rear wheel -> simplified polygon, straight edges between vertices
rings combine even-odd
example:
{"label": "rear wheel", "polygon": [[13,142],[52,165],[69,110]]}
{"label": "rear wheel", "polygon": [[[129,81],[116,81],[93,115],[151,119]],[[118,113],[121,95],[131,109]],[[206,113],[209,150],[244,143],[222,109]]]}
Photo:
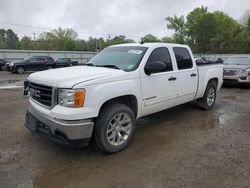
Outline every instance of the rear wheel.
{"label": "rear wheel", "polygon": [[19,74],[23,74],[24,72],[25,71],[23,67],[19,66],[16,68],[16,72]]}
{"label": "rear wheel", "polygon": [[206,110],[208,110],[212,108],[216,100],[216,95],[217,83],[215,82],[209,82],[207,86],[204,94],[202,98],[201,99],[197,99],[198,106],[203,109]]}
{"label": "rear wheel", "polygon": [[103,108],[100,113],[95,123],[95,129],[94,138],[97,146],[103,151],[109,153],[113,153],[118,152],[126,148],[133,135],[135,127],[135,116],[132,110],[127,106],[123,104],[119,104],[118,103],[114,104],[111,104]]}

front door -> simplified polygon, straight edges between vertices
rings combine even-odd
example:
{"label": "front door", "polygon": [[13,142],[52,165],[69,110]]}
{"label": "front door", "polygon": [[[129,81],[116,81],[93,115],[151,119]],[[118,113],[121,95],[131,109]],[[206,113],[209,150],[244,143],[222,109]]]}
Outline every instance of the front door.
{"label": "front door", "polygon": [[166,69],[152,74],[151,75],[147,75],[144,73],[141,74],[141,83],[142,101],[143,99],[142,105],[144,105],[142,113],[142,116],[163,110],[170,107],[175,106],[175,102],[177,97],[177,91],[176,72],[171,59],[169,51],[167,47],[160,47],[155,49],[154,49],[149,57],[145,66],[148,64],[150,64],[162,62],[166,64]]}

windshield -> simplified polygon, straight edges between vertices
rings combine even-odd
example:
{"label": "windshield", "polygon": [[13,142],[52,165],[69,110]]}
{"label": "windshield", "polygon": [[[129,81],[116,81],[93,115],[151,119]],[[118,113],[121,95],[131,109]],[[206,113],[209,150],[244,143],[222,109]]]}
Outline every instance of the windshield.
{"label": "windshield", "polygon": [[148,48],[144,47],[136,46],[115,46],[113,47],[109,47],[105,49],[98,54],[90,60],[87,64],[87,65],[101,67],[113,68],[120,69],[126,71],[132,71],[136,69],[139,65],[139,64],[145,53]]}
{"label": "windshield", "polygon": [[31,60],[32,57],[28,57],[24,58],[24,61],[28,61]]}
{"label": "windshield", "polygon": [[250,58],[244,57],[241,57],[237,58],[227,58],[224,63],[224,64],[233,65],[250,65]]}

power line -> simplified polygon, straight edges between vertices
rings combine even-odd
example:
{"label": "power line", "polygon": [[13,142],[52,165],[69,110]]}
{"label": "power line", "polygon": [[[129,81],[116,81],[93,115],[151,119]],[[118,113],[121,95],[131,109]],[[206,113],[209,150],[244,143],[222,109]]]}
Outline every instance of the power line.
{"label": "power line", "polygon": [[45,30],[49,30],[52,28],[41,27],[28,25],[22,24],[13,23],[0,21],[0,24],[10,25],[22,27],[32,28],[37,29]]}
{"label": "power line", "polygon": [[[29,25],[23,24],[15,23],[0,21],[0,24],[10,25],[18,27],[32,28],[35,29],[44,30],[42,31],[47,30],[52,30],[55,28],[42,27]],[[112,33],[104,33],[104,34],[92,32],[91,33],[87,32],[82,32],[82,31],[80,32],[76,32],[79,34],[84,36],[93,37],[93,36],[97,37],[97,36],[101,38],[101,36],[105,36],[106,37],[110,40],[111,39],[111,35],[114,36],[119,36],[124,34]],[[141,39],[142,37],[143,36],[136,35],[126,35],[124,36],[128,38]],[[35,37],[34,33],[32,33],[34,37]]]}

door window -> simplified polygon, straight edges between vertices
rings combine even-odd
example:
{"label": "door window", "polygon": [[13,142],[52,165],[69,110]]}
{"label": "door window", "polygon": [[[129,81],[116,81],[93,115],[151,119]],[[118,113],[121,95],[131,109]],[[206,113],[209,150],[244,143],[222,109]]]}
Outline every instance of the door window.
{"label": "door window", "polygon": [[41,62],[45,61],[45,58],[43,57],[38,57],[37,56],[36,61]]}
{"label": "door window", "polygon": [[154,49],[149,57],[147,62],[146,65],[155,63],[156,62],[160,62],[158,61],[165,63],[166,67],[166,70],[162,70],[158,72],[162,72],[173,71],[173,68],[171,59],[168,49],[165,47],[160,47],[155,49]]}
{"label": "door window", "polygon": [[173,49],[175,56],[177,64],[178,69],[181,70],[185,69],[189,69],[193,67],[193,64],[192,59],[189,52],[186,48],[180,47],[174,47]]}

